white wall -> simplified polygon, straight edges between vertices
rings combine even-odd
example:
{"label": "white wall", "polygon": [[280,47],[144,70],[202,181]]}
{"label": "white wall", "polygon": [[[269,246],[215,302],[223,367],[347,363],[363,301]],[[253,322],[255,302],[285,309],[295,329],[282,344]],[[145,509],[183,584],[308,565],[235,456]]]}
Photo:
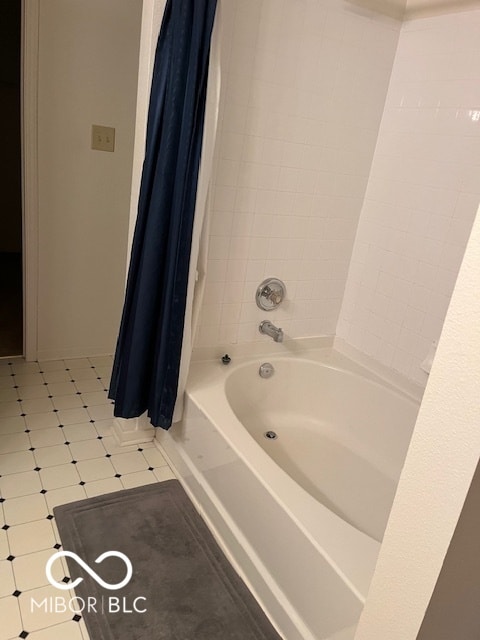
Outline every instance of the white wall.
{"label": "white wall", "polygon": [[[40,0],[39,91],[38,119],[39,173],[38,350],[38,359],[54,358],[112,352],[115,345],[123,300],[137,84],[139,41],[142,1],[136,0]],[[116,146],[114,154],[89,149],[92,123],[116,127]]]}
{"label": "white wall", "polygon": [[432,341],[438,339],[480,196],[480,10],[407,21],[402,29],[366,195],[360,219],[337,334],[354,347],[421,384],[425,384],[427,376],[419,367]]}
{"label": "white wall", "polygon": [[457,13],[461,11],[470,11],[474,9],[478,9],[478,0],[436,0],[433,2],[430,0],[407,0],[404,13],[404,19],[416,19],[422,17],[428,17],[438,15],[442,15],[450,13]]}
{"label": "white wall", "polygon": [[399,21],[337,0],[221,0],[220,13],[223,25],[223,90],[213,190],[213,208],[206,292],[196,346],[207,346],[267,339],[258,333],[258,325],[265,315],[255,306],[254,297],[257,286],[267,276],[279,277],[287,283],[288,301],[279,311],[268,314],[269,319],[281,325],[289,337],[334,334],[336,326],[357,222],[365,190],[399,32]]}
{"label": "white wall", "polygon": [[166,4],[166,0],[143,0],[141,21],[140,38],[135,126],[132,166],[132,173],[127,254],[127,268],[129,263],[131,246],[137,217],[139,195],[145,151],[147,121],[151,86],[157,41]]}
{"label": "white wall", "polygon": [[[480,384],[480,295],[480,215],[477,215],[445,322],[436,357],[427,386],[389,520],[366,604],[354,640],[416,640],[420,628],[480,457],[480,404],[477,397]],[[458,630],[467,627],[464,619],[450,638],[468,639]]]}

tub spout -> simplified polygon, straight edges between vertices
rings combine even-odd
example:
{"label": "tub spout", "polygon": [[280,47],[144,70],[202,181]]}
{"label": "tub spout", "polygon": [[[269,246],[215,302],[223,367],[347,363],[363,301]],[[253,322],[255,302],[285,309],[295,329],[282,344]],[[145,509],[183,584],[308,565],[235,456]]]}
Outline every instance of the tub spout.
{"label": "tub spout", "polygon": [[260,333],[265,334],[273,338],[274,342],[283,342],[283,330],[280,328],[278,328],[269,321],[265,320],[260,323],[259,328]]}

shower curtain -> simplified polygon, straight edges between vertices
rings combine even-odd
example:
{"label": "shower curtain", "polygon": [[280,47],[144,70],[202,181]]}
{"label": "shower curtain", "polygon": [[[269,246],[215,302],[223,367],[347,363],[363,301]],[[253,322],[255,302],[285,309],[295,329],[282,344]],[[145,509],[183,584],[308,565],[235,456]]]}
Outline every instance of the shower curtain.
{"label": "shower curtain", "polygon": [[[204,270],[198,260],[202,261],[201,239],[205,232],[205,213],[213,153],[213,144],[218,114],[218,59],[214,65],[214,83],[209,82],[208,94],[209,112],[204,126],[210,46],[217,0],[167,0],[155,57],[147,129],[146,150],[141,183],[137,219],[133,241],[125,299],[109,393],[115,403],[114,412],[117,417],[136,418],[146,411],[153,425],[167,429],[181,413],[181,401],[190,355],[195,322],[199,303],[194,300],[202,294]],[[215,40],[212,52],[218,55],[218,44]]]}
{"label": "shower curtain", "polygon": [[177,422],[182,419],[183,411],[185,386],[190,365],[194,339],[198,326],[201,307],[203,300],[205,286],[208,254],[210,195],[209,189],[213,168],[213,164],[219,113],[221,82],[221,68],[220,64],[221,56],[220,36],[221,28],[221,1],[217,0],[216,15],[212,33],[209,66],[202,151],[198,181],[194,223],[193,229],[184,327],[177,393],[172,422]]}

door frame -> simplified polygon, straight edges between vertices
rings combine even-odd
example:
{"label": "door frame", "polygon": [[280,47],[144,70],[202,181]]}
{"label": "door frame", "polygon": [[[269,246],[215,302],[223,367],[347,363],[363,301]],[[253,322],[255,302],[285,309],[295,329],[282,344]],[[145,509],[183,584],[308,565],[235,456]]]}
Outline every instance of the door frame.
{"label": "door frame", "polygon": [[21,63],[21,144],[22,166],[22,215],[23,243],[22,249],[23,269],[23,355],[27,361],[36,360],[38,343],[38,248],[38,99],[39,16],[40,12],[39,0],[22,0]]}

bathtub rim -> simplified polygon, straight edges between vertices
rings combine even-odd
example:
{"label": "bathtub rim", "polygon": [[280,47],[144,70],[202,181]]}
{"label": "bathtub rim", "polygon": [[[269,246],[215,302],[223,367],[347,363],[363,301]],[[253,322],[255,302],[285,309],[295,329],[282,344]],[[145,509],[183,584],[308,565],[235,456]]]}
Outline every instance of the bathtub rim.
{"label": "bathtub rim", "polygon": [[[205,521],[220,547],[259,603],[280,635],[285,640],[317,640],[295,607],[259,556],[256,550],[232,517],[229,511],[219,499],[217,495],[190,457],[186,456],[184,449],[180,446],[176,435],[168,431],[160,430],[154,440],[155,445],[166,459],[199,513]],[[191,488],[190,475],[200,490]],[[227,530],[222,532],[222,524]],[[193,400],[188,399],[191,403],[196,405]],[[184,424],[184,418],[178,424]]]}
{"label": "bathtub rim", "polygon": [[[256,363],[262,356],[256,353],[252,356],[237,357],[227,368],[216,359],[197,361],[192,364],[187,391],[189,397],[220,432],[222,436],[248,468],[267,490],[272,497],[289,515],[302,533],[335,570],[361,602],[365,601],[381,544],[345,521],[316,500],[290,477],[258,444],[236,416],[225,395],[224,384],[233,371],[241,366]],[[408,402],[416,403],[409,395],[330,347],[323,347],[315,349],[303,349],[287,354],[269,354],[273,359],[302,360],[329,368],[333,368],[347,374],[367,378],[369,382],[388,389]],[[325,531],[321,532],[324,539],[319,543],[321,526],[317,517],[329,525],[330,540],[325,541]],[[299,516],[299,504],[304,512]],[[357,553],[348,553],[353,548]]]}
{"label": "bathtub rim", "polygon": [[262,341],[250,343],[241,343],[212,347],[195,347],[192,353],[191,366],[201,363],[220,361],[222,356],[227,352],[235,363],[260,357],[300,356],[316,351],[333,352],[341,359],[349,362],[353,370],[368,378],[374,380],[411,400],[419,406],[424,394],[425,387],[400,373],[382,364],[370,356],[349,345],[344,339],[337,336],[320,336],[297,338],[286,336],[282,343],[275,343],[271,341]]}

